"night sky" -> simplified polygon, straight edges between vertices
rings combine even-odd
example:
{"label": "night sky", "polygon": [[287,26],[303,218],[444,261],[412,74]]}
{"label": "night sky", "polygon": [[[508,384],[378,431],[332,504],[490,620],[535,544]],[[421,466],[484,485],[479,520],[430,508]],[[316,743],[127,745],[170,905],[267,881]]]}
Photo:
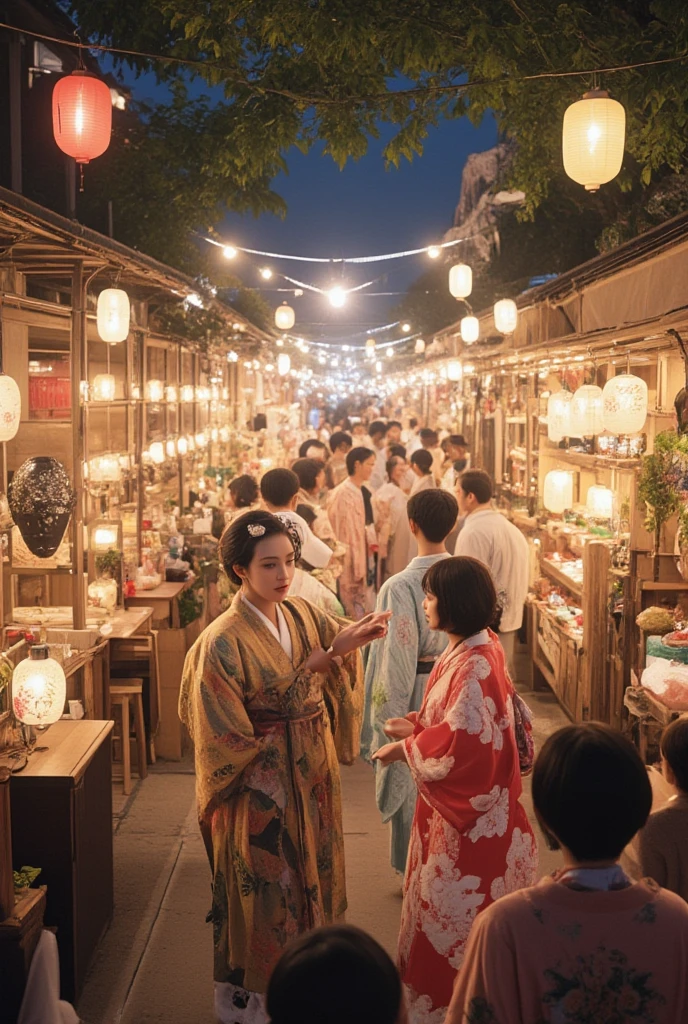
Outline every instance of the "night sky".
{"label": "night sky", "polygon": [[[437,129],[430,129],[423,156],[386,172],[381,151],[394,129],[384,125],[381,140],[372,140],[368,155],[356,163],[350,161],[343,171],[317,147],[305,156],[296,149],[288,155],[289,175],[279,175],[273,186],[286,202],[289,210],[284,220],[267,213],[258,218],[231,214],[217,232],[228,241],[255,249],[315,256],[366,255],[415,248],[438,242],[452,223],[454,210],[459,198],[462,171],[468,154],[488,149],[496,143],[496,127],[489,117],[476,130],[467,118],[442,122]],[[334,311],[324,297],[305,294],[303,298],[289,299],[294,305],[298,323],[308,337],[318,337],[320,325],[374,326],[388,321],[390,308],[400,301],[400,293],[389,296],[351,296],[344,309]],[[271,261],[243,255],[231,264],[247,286],[260,287],[273,306],[289,296],[279,294],[274,288],[291,286],[275,279],[266,286],[257,273],[260,266],[268,265],[304,282],[327,287],[331,276],[327,268],[313,264]],[[386,273],[386,279],[370,287],[370,291],[402,293],[411,281],[427,267],[427,257],[419,257],[346,269],[346,284],[350,287]],[[122,70],[114,72],[127,82],[136,98],[162,100],[165,92],[150,74],[138,79]],[[342,272],[336,268],[333,283],[338,283]]]}

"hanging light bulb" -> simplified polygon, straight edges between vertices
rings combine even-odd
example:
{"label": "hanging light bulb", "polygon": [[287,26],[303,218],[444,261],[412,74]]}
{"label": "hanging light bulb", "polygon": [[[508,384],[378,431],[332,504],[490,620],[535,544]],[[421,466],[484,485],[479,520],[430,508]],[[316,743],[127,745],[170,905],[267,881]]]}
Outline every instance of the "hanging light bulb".
{"label": "hanging light bulb", "polygon": [[31,726],[40,730],[58,721],[63,714],[66,700],[66,678],[63,668],[56,660],[49,657],[49,647],[45,644],[34,644],[29,650],[29,656],[18,663],[12,675],[12,708],[15,718],[24,725]]}
{"label": "hanging light bulb", "polygon": [[573,505],[573,472],[560,470],[552,470],[545,475],[543,500],[544,508],[555,514],[561,514]]}
{"label": "hanging light bulb", "polygon": [[462,363],[458,360],[450,360],[447,366],[447,377],[449,381],[456,382],[461,380],[462,376]]}
{"label": "hanging light bulb", "polygon": [[648,405],[648,387],[643,379],[632,374],[626,373],[614,377],[607,381],[603,390],[603,420],[605,429],[614,434],[630,434],[642,431],[647,417]]}
{"label": "hanging light bulb", "polygon": [[165,460],[165,450],[162,442],[152,442],[149,448],[149,455],[152,461],[156,464],[162,464]]}
{"label": "hanging light bulb", "polygon": [[190,403],[194,401],[194,389],[193,385],[182,385],[180,392],[180,398],[183,403]]}
{"label": "hanging light bulb", "polygon": [[100,79],[85,70],[78,69],[57,81],[52,93],[52,113],[54,137],[59,148],[79,164],[85,164],[103,154],[109,146],[112,126],[112,100],[109,87]]}
{"label": "hanging light bulb", "polygon": [[164,393],[164,386],[162,380],[152,379],[147,381],[145,391],[147,400],[154,403],[158,403],[162,401]]}
{"label": "hanging light bulb", "polygon": [[108,288],[98,293],[96,319],[98,335],[106,343],[113,344],[125,341],[129,333],[130,323],[130,301],[127,292],[118,288]]}
{"label": "hanging light bulb", "polygon": [[234,350],[230,350],[227,354],[227,363],[234,363],[238,362],[238,354]]}
{"label": "hanging light bulb", "polygon": [[424,354],[426,346],[425,342],[421,337],[415,341],[414,351],[416,355]]}
{"label": "hanging light bulb", "polygon": [[518,312],[516,304],[512,299],[503,299],[494,304],[494,321],[497,332],[507,335],[512,334],[516,329],[518,317]]}
{"label": "hanging light bulb", "polygon": [[477,341],[479,337],[480,325],[478,318],[474,316],[470,315],[462,318],[460,322],[460,334],[463,342],[467,344],[471,344]]}
{"label": "hanging light bulb", "polygon": [[604,430],[603,416],[603,393],[601,388],[595,385],[582,385],[573,395],[570,414],[571,418],[570,436],[577,437],[595,436]]}
{"label": "hanging light bulb", "polygon": [[275,315],[275,324],[278,329],[283,331],[287,331],[292,329],[295,323],[295,311],[286,301],[280,306],[276,308]]}
{"label": "hanging light bulb", "polygon": [[402,332],[407,333],[411,332],[411,324],[407,322],[405,322],[401,324],[401,328]]}
{"label": "hanging light bulb", "polygon": [[449,273],[449,290],[452,296],[458,299],[462,299],[467,297],[471,294],[472,288],[472,272],[471,267],[466,264],[460,263],[451,267]]}
{"label": "hanging light bulb", "polygon": [[231,260],[237,257],[238,251],[234,246],[230,245],[223,246],[222,253],[225,259]]}
{"label": "hanging light bulb", "polygon": [[428,247],[426,251],[429,258],[434,260],[438,258],[441,253],[441,247],[434,245]]}
{"label": "hanging light bulb", "polygon": [[569,106],[564,114],[562,140],[563,161],[566,174],[589,191],[596,191],[603,184],[612,180],[621,171],[625,142],[625,109],[620,103],[610,98],[607,90],[594,90],[584,94],[583,98]]}
{"label": "hanging light bulb", "polygon": [[269,267],[265,267],[260,269],[260,275],[263,280],[270,280],[273,276],[273,271]]}
{"label": "hanging light bulb", "polygon": [[289,373],[291,366],[290,356],[286,353],[280,353],[277,358],[277,368],[279,376],[285,376]]}
{"label": "hanging light bulb", "polygon": [[114,374],[99,374],[95,376],[92,387],[92,395],[94,400],[99,401],[113,401],[115,397],[115,390],[116,386]]}
{"label": "hanging light bulb", "polygon": [[346,302],[346,291],[340,286],[336,286],[327,291],[328,298],[331,305],[336,308],[342,308]]}

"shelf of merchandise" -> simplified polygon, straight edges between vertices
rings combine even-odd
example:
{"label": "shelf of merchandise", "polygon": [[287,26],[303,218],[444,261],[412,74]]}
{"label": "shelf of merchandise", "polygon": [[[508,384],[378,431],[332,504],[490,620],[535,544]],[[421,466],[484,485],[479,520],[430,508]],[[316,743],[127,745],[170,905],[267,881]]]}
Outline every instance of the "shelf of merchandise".
{"label": "shelf of merchandise", "polygon": [[642,460],[638,458],[617,458],[571,451],[566,449],[548,448],[540,448],[539,456],[561,461],[584,469],[634,470],[640,467]]}
{"label": "shelf of merchandise", "polygon": [[583,588],[583,583],[575,581],[560,569],[552,562],[546,558],[542,558],[540,562],[541,571],[552,580],[566,589],[575,596],[580,599],[582,598]]}

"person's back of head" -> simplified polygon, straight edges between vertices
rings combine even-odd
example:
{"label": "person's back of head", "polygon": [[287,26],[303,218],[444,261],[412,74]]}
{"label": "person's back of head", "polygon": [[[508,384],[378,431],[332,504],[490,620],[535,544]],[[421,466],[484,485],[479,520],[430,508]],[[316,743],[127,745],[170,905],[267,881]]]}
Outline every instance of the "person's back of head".
{"label": "person's back of head", "polygon": [[[299,458],[314,457],[321,458],[325,460],[329,457],[329,452],[325,443],[317,439],[308,439],[302,443],[299,449]],[[313,456],[308,454],[313,449],[319,449],[317,455]]]}
{"label": "person's back of head", "polygon": [[459,480],[459,485],[466,495],[474,494],[477,504],[481,505],[489,503],[492,499],[493,495],[493,487],[491,478],[484,470],[468,470],[463,472]]}
{"label": "person's back of head", "polygon": [[298,493],[300,486],[299,477],[292,470],[284,468],[275,468],[265,473],[261,479],[260,485],[261,493],[264,502],[274,508],[280,509],[287,508]]}
{"label": "person's back of head", "polygon": [[375,940],[363,931],[350,925],[335,925],[317,929],[301,936],[288,946],[273,971],[267,987],[266,1008],[270,1024],[404,1024],[406,1017],[401,984],[397,969],[388,954]]}
{"label": "person's back of head", "polygon": [[427,449],[437,447],[438,441],[438,435],[436,431],[430,428],[422,428],[419,432],[419,437],[424,448]]}
{"label": "person's back of head", "polygon": [[339,450],[345,453],[352,448],[353,444],[352,437],[347,433],[343,431],[335,431],[330,438],[330,448],[333,454]]}
{"label": "person's back of head", "polygon": [[396,458],[400,458],[405,460],[406,456],[406,449],[404,445],[400,444],[390,444],[388,447],[388,459]]}
{"label": "person's back of head", "polygon": [[242,474],[231,481],[228,488],[236,509],[246,508],[253,504],[257,501],[259,493],[258,485],[254,478],[247,474]]}
{"label": "person's back of head", "polygon": [[423,475],[429,475],[431,471],[433,463],[433,459],[432,454],[426,449],[422,448],[412,453],[410,460],[411,464],[418,467]]}
{"label": "person's back of head", "polygon": [[684,714],[673,721],[666,727],[662,733],[660,741],[660,750],[663,762],[663,770],[667,781],[683,793],[688,794],[688,714]]}
{"label": "person's back of head", "polygon": [[645,823],[651,810],[652,792],[645,766],[635,748],[620,732],[604,724],[587,723],[566,726],[551,735],[544,744],[535,762],[532,779],[532,792],[536,816],[552,848],[565,847],[578,863],[616,861],[627,844]]}
{"label": "person's back of head", "polygon": [[306,492],[310,493],[316,488],[318,476],[325,470],[325,464],[321,460],[308,458],[299,458],[293,464],[291,468],[293,472],[297,475],[300,485]]}
{"label": "person's back of head", "polygon": [[458,504],[456,498],[448,492],[438,488],[433,488],[420,491],[410,498],[407,505],[407,512],[409,521],[415,524],[418,529],[429,542],[438,544],[443,542],[455,526],[458,515]]}
{"label": "person's back of head", "polygon": [[368,429],[368,434],[372,441],[376,441],[385,436],[387,428],[387,425],[384,421],[376,420],[371,422]]}

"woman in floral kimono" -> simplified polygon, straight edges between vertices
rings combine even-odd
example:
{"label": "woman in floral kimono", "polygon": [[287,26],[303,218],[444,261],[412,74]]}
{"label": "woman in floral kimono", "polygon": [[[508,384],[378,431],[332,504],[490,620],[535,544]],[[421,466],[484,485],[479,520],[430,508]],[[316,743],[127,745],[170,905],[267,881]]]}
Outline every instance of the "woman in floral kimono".
{"label": "woman in floral kimono", "polygon": [[313,927],[337,920],[346,908],[338,760],[351,764],[357,755],[363,692],[359,646],[385,634],[388,615],[373,615],[348,628],[300,598],[287,598],[300,543],[288,520],[259,510],[237,517],[221,538],[221,556],[227,574],[241,587],[229,610],[212,623],[187,653],[178,710],[194,741],[199,819],[213,874],[215,1012],[224,1024],[261,1024],[265,1020],[263,998],[270,973],[289,939]]}
{"label": "woman in floral kimono", "polygon": [[399,966],[408,996],[411,1024],[443,1024],[473,919],[500,896],[535,882],[538,849],[524,809],[520,804],[521,782],[514,724],[512,689],[499,639],[488,627],[495,619],[496,595],[488,569],[481,563],[467,556],[439,560],[424,577],[425,611],[430,627],[447,633],[449,645],[432,672],[420,712],[388,721],[385,731],[397,741],[381,748],[373,757],[385,764],[406,759],[419,792],[412,829],[405,881],[399,945]]}

